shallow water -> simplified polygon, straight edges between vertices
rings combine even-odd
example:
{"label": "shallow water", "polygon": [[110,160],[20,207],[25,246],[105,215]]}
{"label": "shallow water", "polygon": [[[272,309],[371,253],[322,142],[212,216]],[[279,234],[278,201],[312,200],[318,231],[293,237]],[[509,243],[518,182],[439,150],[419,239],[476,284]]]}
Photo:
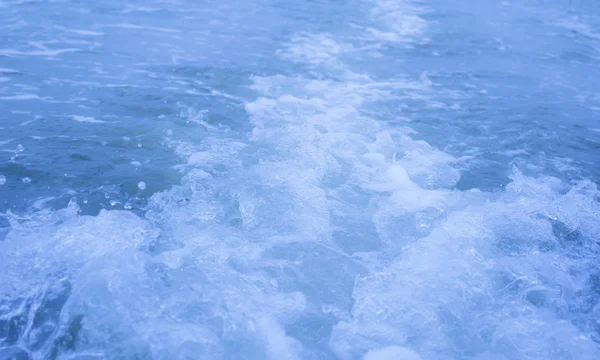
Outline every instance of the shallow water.
{"label": "shallow water", "polygon": [[600,359],[600,157],[600,6],[595,1],[420,1],[398,0],[330,1],[116,1],[0,1],[0,324],[0,359]]}

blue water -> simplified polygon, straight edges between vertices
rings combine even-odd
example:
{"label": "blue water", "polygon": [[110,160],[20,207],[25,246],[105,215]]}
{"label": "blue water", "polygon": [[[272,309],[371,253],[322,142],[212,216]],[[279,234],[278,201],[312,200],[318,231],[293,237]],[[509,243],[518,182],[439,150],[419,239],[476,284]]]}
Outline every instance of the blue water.
{"label": "blue water", "polygon": [[0,359],[362,359],[366,360],[491,359],[600,359],[600,103],[600,2],[590,0],[454,1],[380,0],[199,1],[183,0],[119,1],[56,0],[0,0]]}

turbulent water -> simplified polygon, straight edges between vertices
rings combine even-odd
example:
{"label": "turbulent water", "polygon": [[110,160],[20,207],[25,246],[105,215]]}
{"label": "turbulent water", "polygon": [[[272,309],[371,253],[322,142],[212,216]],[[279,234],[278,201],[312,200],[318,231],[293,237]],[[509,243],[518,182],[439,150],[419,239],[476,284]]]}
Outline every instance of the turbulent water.
{"label": "turbulent water", "polygon": [[0,359],[362,359],[366,360],[491,359],[600,359],[600,95],[600,3],[594,0],[434,0],[254,0],[151,0],[147,1],[33,0],[0,0]]}

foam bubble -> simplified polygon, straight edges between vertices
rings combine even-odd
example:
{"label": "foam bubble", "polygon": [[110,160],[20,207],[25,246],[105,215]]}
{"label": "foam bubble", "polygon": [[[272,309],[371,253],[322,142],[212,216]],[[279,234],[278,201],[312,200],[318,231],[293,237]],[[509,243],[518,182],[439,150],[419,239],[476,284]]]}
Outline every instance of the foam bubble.
{"label": "foam bubble", "polygon": [[142,181],[139,181],[137,185],[138,189],[143,190],[147,189],[146,188],[146,183]]}
{"label": "foam bubble", "polygon": [[91,123],[103,123],[106,121],[96,119],[92,117],[83,116],[77,115],[73,115],[70,117],[74,120],[78,122]]}
{"label": "foam bubble", "polygon": [[345,52],[349,52],[353,51],[352,45],[337,42],[330,34],[321,34],[301,33],[295,35],[287,46],[286,50],[281,50],[277,52],[282,58],[296,62],[301,62],[313,65],[332,63],[337,62],[338,56]]}
{"label": "foam bubble", "polygon": [[366,29],[376,40],[390,42],[412,42],[416,40],[420,40],[428,27],[427,23],[421,16],[425,13],[425,9],[419,6],[412,1],[374,0],[370,16],[379,28],[369,27]]}
{"label": "foam bubble", "polygon": [[369,351],[364,357],[363,360],[421,360],[421,358],[418,354],[411,350],[398,346],[390,346],[383,348]]}

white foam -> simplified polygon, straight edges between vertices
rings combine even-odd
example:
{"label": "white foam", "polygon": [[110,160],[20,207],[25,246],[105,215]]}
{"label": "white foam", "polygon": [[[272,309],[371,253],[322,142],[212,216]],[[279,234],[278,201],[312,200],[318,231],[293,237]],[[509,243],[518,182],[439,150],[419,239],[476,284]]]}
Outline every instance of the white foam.
{"label": "white foam", "polygon": [[163,8],[151,7],[141,6],[131,5],[127,5],[125,9],[121,10],[122,13],[139,12],[143,12],[150,13],[159,11],[163,10]]}
{"label": "white foam", "polygon": [[557,25],[573,31],[575,31],[588,37],[595,39],[600,39],[600,34],[594,31],[590,25],[583,19],[576,16],[572,16],[568,17],[563,17],[557,24]]}
{"label": "white foam", "polygon": [[0,100],[46,100],[49,98],[45,97],[40,97],[39,95],[35,94],[18,94],[14,95],[0,96]]}
{"label": "white foam", "polygon": [[75,34],[85,36],[91,36],[96,37],[106,35],[102,32],[86,29],[79,29],[69,28],[61,26],[58,26],[58,28],[64,31]]}
{"label": "white foam", "polygon": [[300,360],[301,358],[298,353],[301,351],[302,346],[297,341],[285,335],[284,331],[274,320],[264,317],[258,323],[259,330],[266,340],[266,343],[268,358],[272,360]]}
{"label": "white foam", "polygon": [[295,62],[304,62],[313,65],[318,65],[324,63],[336,62],[338,57],[343,53],[354,51],[352,45],[337,42],[330,34],[322,34],[300,33],[294,36],[284,50],[280,50],[276,53],[283,58]]}
{"label": "white foam", "polygon": [[398,346],[390,346],[383,348],[369,351],[364,357],[363,360],[421,360],[421,358],[418,354],[411,350]]}
{"label": "white foam", "polygon": [[412,1],[400,0],[402,1],[388,0],[369,0],[373,5],[371,12],[371,18],[375,24],[380,28],[369,27],[365,29],[375,40],[387,42],[406,42],[421,41],[423,36],[427,29],[427,23],[421,16],[426,10],[418,6]]}
{"label": "white foam", "polygon": [[19,72],[18,70],[7,68],[0,68],[0,73],[7,74],[18,74]]}
{"label": "white foam", "polygon": [[177,29],[168,28],[160,27],[146,26],[138,25],[127,23],[121,23],[117,24],[105,24],[100,27],[107,28],[118,28],[122,29],[143,30],[147,30],[160,32],[165,33],[177,34],[182,32],[181,30]]}
{"label": "white foam", "polygon": [[76,121],[78,122],[93,123],[105,123],[105,121],[96,119],[94,117],[90,117],[77,115],[71,115],[71,118]]}
{"label": "white foam", "polygon": [[[565,267],[585,267],[583,258],[574,263],[567,257],[555,257],[554,253],[543,253],[517,258],[493,255],[492,247],[503,239],[511,239],[515,236],[525,236],[525,247],[554,238],[550,223],[537,215],[550,212],[561,213],[560,218],[568,223],[575,213],[579,220],[596,211],[597,204],[585,210],[589,200],[571,198],[583,196],[576,191],[557,197],[551,181],[547,184],[517,175],[501,201],[469,206],[461,210],[450,213],[444,222],[427,237],[405,248],[405,252],[388,268],[357,281],[353,321],[338,324],[332,338],[332,346],[341,356],[362,347],[366,348],[370,342],[403,342],[412,337],[412,345],[431,355],[460,341],[466,346],[475,346],[483,330],[492,332],[494,340],[488,340],[480,345],[501,351],[498,347],[506,346],[513,341],[519,344],[507,352],[537,358],[549,358],[554,350],[575,354],[579,347],[586,349],[580,357],[592,359],[600,354],[599,349],[574,326],[524,301],[522,291],[503,293],[513,280],[532,286],[543,284],[545,288],[570,287]],[[598,226],[586,221],[586,225],[570,223],[569,227],[576,226],[590,236],[598,232]],[[500,285],[498,276],[506,276],[505,283]],[[578,203],[577,210],[570,207]]]}
{"label": "white foam", "polygon": [[9,56],[44,56],[53,57],[67,53],[77,52],[80,49],[72,48],[66,48],[64,49],[44,50],[40,50],[24,51],[13,49],[0,49],[0,55]]}

